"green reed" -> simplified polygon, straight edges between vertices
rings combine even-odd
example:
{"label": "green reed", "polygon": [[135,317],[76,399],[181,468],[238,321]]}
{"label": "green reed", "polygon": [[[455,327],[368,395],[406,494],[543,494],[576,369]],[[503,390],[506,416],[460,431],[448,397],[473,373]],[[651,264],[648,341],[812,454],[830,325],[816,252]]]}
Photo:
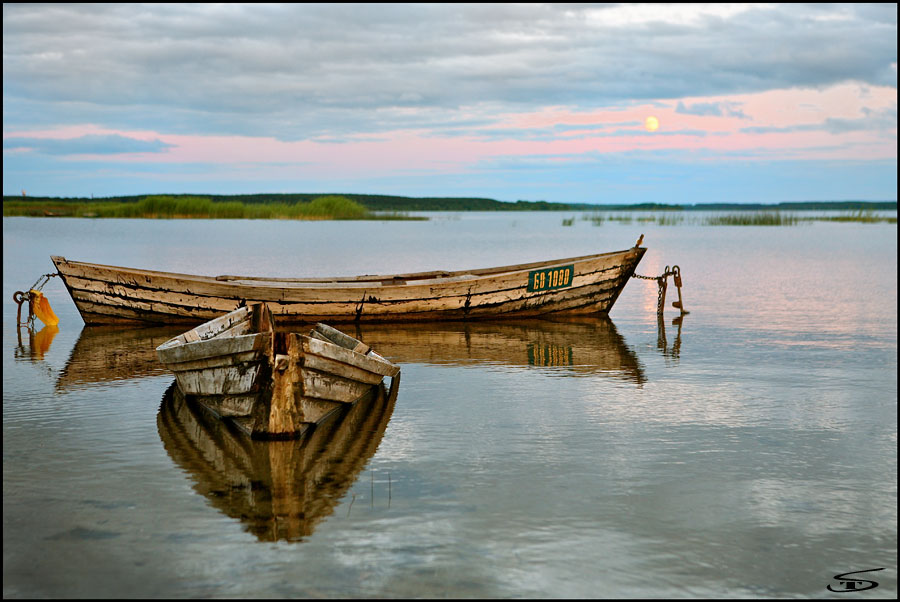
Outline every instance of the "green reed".
{"label": "green reed", "polygon": [[850,212],[844,215],[836,216],[823,216],[811,218],[820,221],[845,222],[870,223],[897,223],[897,217],[879,216],[872,210],[865,210],[861,209],[855,212]]}
{"label": "green reed", "polygon": [[10,201],[4,202],[4,216],[41,216],[119,218],[154,218],[171,219],[175,218],[202,219],[296,219],[304,220],[412,219],[398,213],[375,214],[362,205],[345,197],[334,195],[319,197],[308,202],[290,203],[244,203],[239,201],[215,202],[206,197],[153,195],[134,202],[52,202]]}
{"label": "green reed", "polygon": [[777,211],[750,211],[748,212],[741,212],[732,214],[707,217],[704,222],[706,225],[745,226],[787,226],[796,225],[800,221],[796,216],[782,214]]}
{"label": "green reed", "polygon": [[677,225],[683,223],[684,219],[684,215],[676,215],[671,213],[667,213],[658,217],[657,224],[663,226],[672,226]]}

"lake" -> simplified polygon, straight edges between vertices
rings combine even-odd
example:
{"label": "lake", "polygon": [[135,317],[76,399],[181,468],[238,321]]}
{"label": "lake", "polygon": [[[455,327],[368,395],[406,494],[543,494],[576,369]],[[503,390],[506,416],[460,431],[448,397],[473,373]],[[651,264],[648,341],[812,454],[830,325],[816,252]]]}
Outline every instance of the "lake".
{"label": "lake", "polygon": [[[3,597],[328,597],[579,598],[612,597],[840,598],[849,578],[878,582],[878,587],[849,597],[897,597],[897,225],[817,222],[788,227],[714,226],[578,220],[564,224],[570,213],[431,213],[431,220],[345,222],[3,218]],[[308,441],[252,444],[178,405],[171,375],[156,363],[154,348],[183,328],[85,328],[59,277],[42,288],[60,319],[58,333],[41,326],[17,331],[14,295],[53,270],[50,254],[97,263],[208,275],[323,276],[466,269],[560,258],[629,248],[642,233],[648,250],[636,273],[655,277],[671,264],[681,266],[686,316],[679,322],[672,285],[663,322],[656,320],[657,283],[632,278],[607,317],[418,325],[364,325],[348,330],[403,367],[397,400],[373,399],[315,432]]]}

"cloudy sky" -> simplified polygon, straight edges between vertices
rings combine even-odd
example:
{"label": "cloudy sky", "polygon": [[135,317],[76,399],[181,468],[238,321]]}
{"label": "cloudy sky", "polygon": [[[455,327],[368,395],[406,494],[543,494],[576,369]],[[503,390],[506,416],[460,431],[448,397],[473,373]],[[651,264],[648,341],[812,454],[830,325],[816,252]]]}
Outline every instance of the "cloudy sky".
{"label": "cloudy sky", "polygon": [[776,202],[790,200],[897,199],[897,4],[755,5],[426,4],[164,5],[3,4],[3,191],[5,195],[94,196],[157,193],[349,192],[417,196],[475,196],[507,200],[608,203]]}

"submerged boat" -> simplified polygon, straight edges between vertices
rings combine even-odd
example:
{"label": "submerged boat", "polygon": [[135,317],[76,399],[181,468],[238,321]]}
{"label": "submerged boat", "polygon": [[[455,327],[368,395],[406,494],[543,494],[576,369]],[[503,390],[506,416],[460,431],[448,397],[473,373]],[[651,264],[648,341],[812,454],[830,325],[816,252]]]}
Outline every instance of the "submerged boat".
{"label": "submerged boat", "polygon": [[318,324],[306,335],[289,332],[276,332],[274,319],[266,304],[260,303],[239,308],[171,339],[156,348],[158,359],[175,374],[178,387],[183,394],[199,403],[219,417],[226,419],[253,438],[295,438],[345,405],[353,403],[367,394],[386,377],[391,377],[392,395],[399,383],[400,368],[375,352],[362,342],[325,324]]}
{"label": "submerged boat", "polygon": [[[166,452],[187,474],[195,491],[208,500],[212,507],[237,520],[242,527],[261,541],[302,541],[313,534],[318,525],[333,513],[378,449],[394,410],[395,396],[390,396],[382,383],[359,401],[335,413],[302,438],[282,441],[262,441],[248,438],[187,399],[174,384],[163,395],[157,418],[158,433]],[[371,491],[379,504],[390,504],[390,479],[386,485],[379,481],[377,491],[373,482]]]}
{"label": "submerged boat", "polygon": [[634,247],[621,251],[483,269],[327,278],[269,278],[231,275],[203,276],[119,267],[74,261],[58,256],[50,257],[86,324],[130,323],[201,323],[236,309],[242,304],[265,302],[282,323],[466,320],[488,318],[529,317],[553,313],[608,313],[645,253],[639,242]]}

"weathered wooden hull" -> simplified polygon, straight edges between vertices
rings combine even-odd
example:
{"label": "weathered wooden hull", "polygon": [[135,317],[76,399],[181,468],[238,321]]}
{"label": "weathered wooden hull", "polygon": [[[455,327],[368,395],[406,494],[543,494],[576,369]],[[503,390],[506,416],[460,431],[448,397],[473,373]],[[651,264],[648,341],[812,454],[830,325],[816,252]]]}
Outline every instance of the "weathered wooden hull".
{"label": "weathered wooden hull", "polygon": [[286,332],[275,332],[273,318],[264,304],[240,308],[172,339],[157,348],[158,359],[174,372],[179,390],[220,417],[228,419],[253,438],[285,438],[296,437],[340,408],[365,396],[387,376],[392,378],[392,390],[399,381],[399,368],[372,351],[359,341],[320,323],[309,336]]}
{"label": "weathered wooden hull", "polygon": [[55,256],[51,258],[86,324],[141,322],[198,324],[234,310],[243,303],[265,302],[281,323],[314,322],[440,321],[536,316],[556,312],[579,313],[608,313],[647,249],[638,246],[622,251],[511,266],[455,272],[437,272],[344,278],[272,279],[231,276],[198,276],[84,263]]}

